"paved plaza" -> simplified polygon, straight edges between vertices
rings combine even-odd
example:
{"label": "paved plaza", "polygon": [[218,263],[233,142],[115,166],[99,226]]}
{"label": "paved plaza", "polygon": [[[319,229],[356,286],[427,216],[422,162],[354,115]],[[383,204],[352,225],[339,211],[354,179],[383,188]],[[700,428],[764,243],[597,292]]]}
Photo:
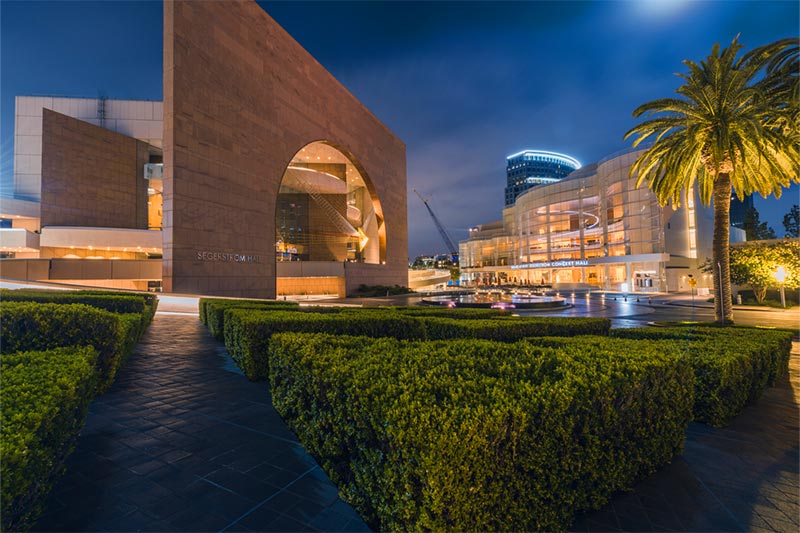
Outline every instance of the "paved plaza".
{"label": "paved plaza", "polygon": [[[249,382],[234,366],[221,344],[209,336],[193,311],[191,300],[166,298],[139,347],[121,371],[111,391],[95,400],[73,456],[68,461],[66,475],[55,485],[36,531],[367,531],[367,527],[349,505],[338,498],[337,490],[272,408],[268,384]],[[572,529],[580,531],[796,531],[800,526],[798,519],[798,407],[800,403],[800,353],[796,342],[791,364],[791,380],[786,378],[722,430],[691,423],[683,455],[627,493],[616,495],[605,508],[579,517]],[[658,315],[687,311],[674,303],[611,303],[603,309],[617,326],[642,324]],[[636,306],[655,309],[647,314],[631,306]],[[763,312],[762,321],[774,312]]]}
{"label": "paved plaza", "polygon": [[137,350],[121,371],[111,390],[94,401],[74,454],[68,459],[66,475],[57,483],[46,503],[45,514],[33,529],[41,531],[369,531],[350,506],[338,498],[337,489],[298,442],[272,407],[268,384],[249,382],[230,361],[223,346],[211,337],[195,315],[158,313]]}

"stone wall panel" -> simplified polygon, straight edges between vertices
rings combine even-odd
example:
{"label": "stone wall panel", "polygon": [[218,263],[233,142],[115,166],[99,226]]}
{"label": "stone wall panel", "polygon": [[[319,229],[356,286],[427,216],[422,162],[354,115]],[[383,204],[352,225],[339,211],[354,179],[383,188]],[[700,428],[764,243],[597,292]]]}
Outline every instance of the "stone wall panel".
{"label": "stone wall panel", "polygon": [[[405,286],[407,277],[406,169],[404,144],[254,2],[197,2],[167,0],[164,4],[164,142],[165,151],[164,236],[164,289],[175,292],[274,298],[276,293],[274,248],[276,199],[284,169],[303,146],[315,141],[326,141],[354,156],[381,203],[387,230],[386,264],[370,270],[377,277]],[[259,256],[261,262],[245,263],[198,261],[198,250]]]}
{"label": "stone wall panel", "polygon": [[147,229],[147,184],[143,174],[143,165],[149,161],[149,145],[144,142],[47,109],[43,109],[42,124],[42,167],[41,226],[79,226]]}

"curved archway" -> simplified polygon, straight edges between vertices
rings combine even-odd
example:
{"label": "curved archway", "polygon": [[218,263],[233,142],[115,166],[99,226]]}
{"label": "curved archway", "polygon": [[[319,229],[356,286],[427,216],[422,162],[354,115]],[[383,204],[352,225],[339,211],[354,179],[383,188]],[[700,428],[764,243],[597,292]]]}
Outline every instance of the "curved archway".
{"label": "curved archway", "polygon": [[275,239],[276,261],[329,261],[380,264],[386,261],[386,231],[381,206],[374,187],[363,168],[350,152],[327,141],[316,141],[306,145],[297,152],[284,170],[277,198],[275,214]]}

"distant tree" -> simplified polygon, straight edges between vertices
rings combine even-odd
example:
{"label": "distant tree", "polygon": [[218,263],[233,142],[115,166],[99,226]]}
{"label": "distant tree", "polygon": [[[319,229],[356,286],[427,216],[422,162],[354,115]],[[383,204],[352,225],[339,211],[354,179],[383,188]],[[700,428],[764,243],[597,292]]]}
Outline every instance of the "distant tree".
{"label": "distant tree", "polygon": [[458,265],[450,265],[449,267],[451,278],[451,280],[455,282],[459,280],[460,278],[461,271]]}
{"label": "distant tree", "polygon": [[416,256],[411,267],[413,269],[423,269],[428,268],[429,264],[426,256]]}
{"label": "distant tree", "polygon": [[800,237],[800,205],[795,204],[788,213],[783,216],[783,223],[786,233],[786,237],[792,238],[796,238]]}
{"label": "distant tree", "polygon": [[637,136],[633,147],[651,139],[654,143],[643,152],[631,167],[629,176],[636,177],[636,186],[646,182],[663,206],[668,202],[678,205],[684,192],[696,187],[703,204],[708,205],[713,201],[714,217],[713,244],[714,284],[718,291],[715,301],[715,319],[719,324],[733,323],[729,250],[730,202],[732,190],[742,197],[753,192],[780,197],[783,188],[799,181],[800,153],[798,146],[800,135],[797,119],[796,63],[799,39],[792,37],[758,48],[740,57],[742,47],[737,38],[724,50],[716,43],[706,59],[699,63],[683,61],[689,72],[679,75],[684,83],[676,89],[678,97],[656,100],[639,106],[632,115],[647,118],[626,133],[625,138]]}
{"label": "distant tree", "polygon": [[761,222],[759,213],[755,207],[750,207],[745,214],[743,228],[746,233],[746,237],[748,241],[773,239],[777,238],[775,231],[764,222]]}
{"label": "distant tree", "polygon": [[[800,287],[800,242],[792,239],[784,239],[777,242],[747,244],[731,247],[730,251],[731,269],[731,280],[735,285],[748,286],[753,289],[757,302],[762,303],[765,298],[767,289],[778,285],[775,274],[779,266],[783,266],[786,274],[784,286],[789,289],[795,289]],[[705,265],[703,270],[710,271],[710,265]]]}

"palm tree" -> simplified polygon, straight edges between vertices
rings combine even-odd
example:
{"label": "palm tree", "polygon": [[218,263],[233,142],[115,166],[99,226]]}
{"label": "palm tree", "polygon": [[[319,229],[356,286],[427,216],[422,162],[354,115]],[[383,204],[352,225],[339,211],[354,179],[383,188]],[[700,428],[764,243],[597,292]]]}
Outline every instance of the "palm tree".
{"label": "palm tree", "polygon": [[686,82],[676,90],[679,97],[656,100],[638,107],[632,115],[649,117],[625,134],[625,139],[635,134],[634,147],[653,137],[653,144],[641,154],[630,170],[631,177],[636,176],[636,187],[646,181],[662,206],[671,201],[674,207],[679,205],[684,190],[687,194],[695,187],[703,204],[714,206],[713,259],[715,289],[715,317],[719,324],[733,323],[729,259],[730,198],[733,189],[740,199],[753,192],[780,197],[782,188],[799,181],[800,159],[797,115],[790,97],[792,80],[785,78],[793,74],[784,53],[797,43],[798,39],[786,39],[758,49],[743,57],[736,57],[743,47],[736,37],[729,47],[721,50],[717,42],[709,55],[701,64],[684,60],[688,74],[677,74]]}
{"label": "palm tree", "polygon": [[[786,38],[755,49],[744,56],[744,60],[764,64],[766,73],[763,79],[758,84],[762,96],[772,108],[773,115],[768,119],[772,126],[783,128],[787,134],[793,134],[797,136],[800,131],[797,127],[800,122],[800,39],[794,38]],[[800,140],[795,136],[795,143]]]}

